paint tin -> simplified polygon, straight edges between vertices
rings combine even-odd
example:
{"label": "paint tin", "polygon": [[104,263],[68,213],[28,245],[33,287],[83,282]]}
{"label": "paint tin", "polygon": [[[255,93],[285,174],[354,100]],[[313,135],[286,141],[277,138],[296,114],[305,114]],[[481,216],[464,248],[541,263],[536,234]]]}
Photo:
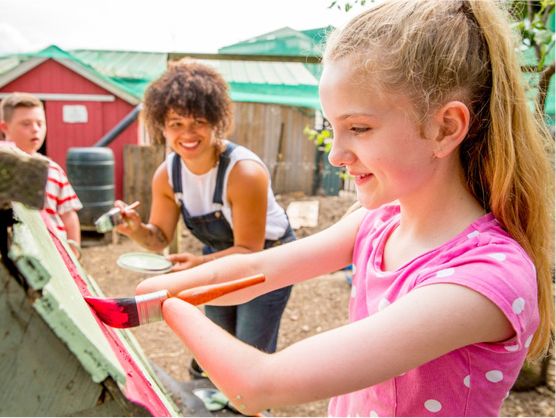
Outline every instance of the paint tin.
{"label": "paint tin", "polygon": [[117,259],[117,265],[125,269],[141,273],[154,274],[162,274],[168,272],[172,267],[172,263],[165,257],[158,254],[143,252],[132,252],[123,254]]}

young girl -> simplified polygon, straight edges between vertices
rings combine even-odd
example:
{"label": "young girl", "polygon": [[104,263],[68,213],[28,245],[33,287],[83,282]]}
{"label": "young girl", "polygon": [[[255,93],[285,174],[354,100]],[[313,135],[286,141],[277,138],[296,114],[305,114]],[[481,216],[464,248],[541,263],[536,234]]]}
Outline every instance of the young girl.
{"label": "young girl", "polygon": [[[204,245],[202,255],[187,253],[174,254],[169,257],[175,264],[174,270],[183,270],[229,254],[253,252],[294,240],[295,236],[283,208],[278,205],[271,188],[269,173],[261,159],[248,149],[224,139],[232,123],[232,105],[226,81],[214,68],[195,61],[185,59],[172,64],[162,75],[149,86],[145,94],[144,111],[147,124],[156,137],[163,137],[168,147],[173,151],[155,172],[152,185],[153,199],[148,224],[142,223],[137,211],[126,210],[124,202],[116,202],[127,222],[116,228],[150,250],[160,251],[171,242],[181,213],[186,226]],[[266,352],[275,352],[281,317],[291,293],[291,287],[283,287],[240,306],[205,306],[205,312],[210,319],[242,340]],[[190,368],[191,378],[203,377],[202,371],[194,360]]]}
{"label": "young girl", "polygon": [[149,279],[139,285],[138,294],[166,288],[173,292],[198,285],[225,281],[260,272],[267,274],[267,283],[220,298],[219,303],[239,303],[268,291],[333,271],[353,262],[355,266],[349,311],[350,324],[301,341],[270,356],[245,345],[209,322],[198,309],[178,299],[168,299],[163,306],[164,319],[207,369],[212,380],[244,414],[275,406],[308,402],[332,396],[328,413],[338,416],[496,416],[527,355],[533,358],[543,354],[549,344],[552,324],[551,269],[551,173],[545,150],[545,131],[532,117],[521,83],[521,74],[507,17],[492,1],[387,0],[355,18],[328,40],[320,89],[322,107],[335,132],[330,162],[345,167],[355,179],[361,208],[328,229],[299,241],[258,253],[226,257],[188,271]]}

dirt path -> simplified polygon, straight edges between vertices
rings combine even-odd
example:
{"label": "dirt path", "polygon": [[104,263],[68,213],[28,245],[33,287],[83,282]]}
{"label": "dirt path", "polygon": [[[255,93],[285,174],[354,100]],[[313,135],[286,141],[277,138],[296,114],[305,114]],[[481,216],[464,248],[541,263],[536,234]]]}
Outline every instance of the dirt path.
{"label": "dirt path", "polygon": [[[342,271],[330,275],[322,276],[295,286],[283,317],[278,344],[279,349],[286,347],[295,342],[326,330],[337,327],[347,322],[347,304],[350,288]],[[122,254],[133,251],[143,251],[138,245],[124,238],[119,244],[95,245],[84,249],[83,264],[86,270],[99,284],[105,293],[110,296],[128,296],[133,294],[136,285],[147,276],[139,273],[130,272],[117,267],[116,260]],[[191,354],[163,322],[131,329],[148,357],[164,369],[174,378],[180,380],[188,380],[187,367],[191,358]],[[502,416],[554,416],[554,393],[544,386],[528,392],[511,392],[502,409]],[[285,207],[293,200],[319,200],[319,225],[315,228],[302,228],[295,233],[301,238],[316,232],[336,222],[353,202],[353,197],[306,197],[302,195],[293,194],[278,197],[281,205]],[[271,410],[273,416],[327,416],[327,400]],[[199,252],[200,247],[197,241],[185,232],[183,250]]]}

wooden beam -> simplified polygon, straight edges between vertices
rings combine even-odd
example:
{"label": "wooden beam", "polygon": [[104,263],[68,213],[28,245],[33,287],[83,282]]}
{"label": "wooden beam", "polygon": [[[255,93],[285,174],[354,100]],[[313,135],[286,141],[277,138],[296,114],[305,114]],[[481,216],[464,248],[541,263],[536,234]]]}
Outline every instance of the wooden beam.
{"label": "wooden beam", "polygon": [[322,56],[301,56],[279,55],[264,55],[242,54],[219,54],[197,53],[183,53],[173,52],[168,54],[168,61],[175,61],[187,57],[195,59],[210,60],[223,60],[246,61],[256,61],[279,62],[321,63]]}
{"label": "wooden beam", "polygon": [[40,209],[44,206],[44,196],[48,173],[48,159],[37,156],[38,157],[28,155],[21,151],[12,147],[4,146],[0,146],[0,207],[6,208],[14,201],[20,202],[31,208]]}

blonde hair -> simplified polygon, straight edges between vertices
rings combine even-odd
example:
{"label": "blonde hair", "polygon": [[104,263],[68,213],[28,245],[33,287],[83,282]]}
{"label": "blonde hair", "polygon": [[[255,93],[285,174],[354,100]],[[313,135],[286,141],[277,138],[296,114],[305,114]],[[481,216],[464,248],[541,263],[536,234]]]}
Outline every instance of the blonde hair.
{"label": "blonde hair", "polygon": [[522,82],[523,77],[516,51],[517,38],[511,30],[507,13],[492,0],[392,0],[378,5],[354,18],[344,29],[334,32],[329,39],[324,55],[324,63],[344,58],[359,57],[352,62],[365,74],[372,73],[381,90],[404,94],[410,97],[421,121],[427,120],[434,110],[449,100],[460,100],[467,105],[471,113],[470,130],[459,151],[469,189],[486,210],[491,212],[512,237],[522,246],[532,259],[537,270],[538,298],[541,323],[530,346],[528,356],[532,359],[543,355],[549,347],[553,326],[552,268],[553,264],[553,182],[550,160],[553,142],[543,122],[535,118],[529,107]]}

